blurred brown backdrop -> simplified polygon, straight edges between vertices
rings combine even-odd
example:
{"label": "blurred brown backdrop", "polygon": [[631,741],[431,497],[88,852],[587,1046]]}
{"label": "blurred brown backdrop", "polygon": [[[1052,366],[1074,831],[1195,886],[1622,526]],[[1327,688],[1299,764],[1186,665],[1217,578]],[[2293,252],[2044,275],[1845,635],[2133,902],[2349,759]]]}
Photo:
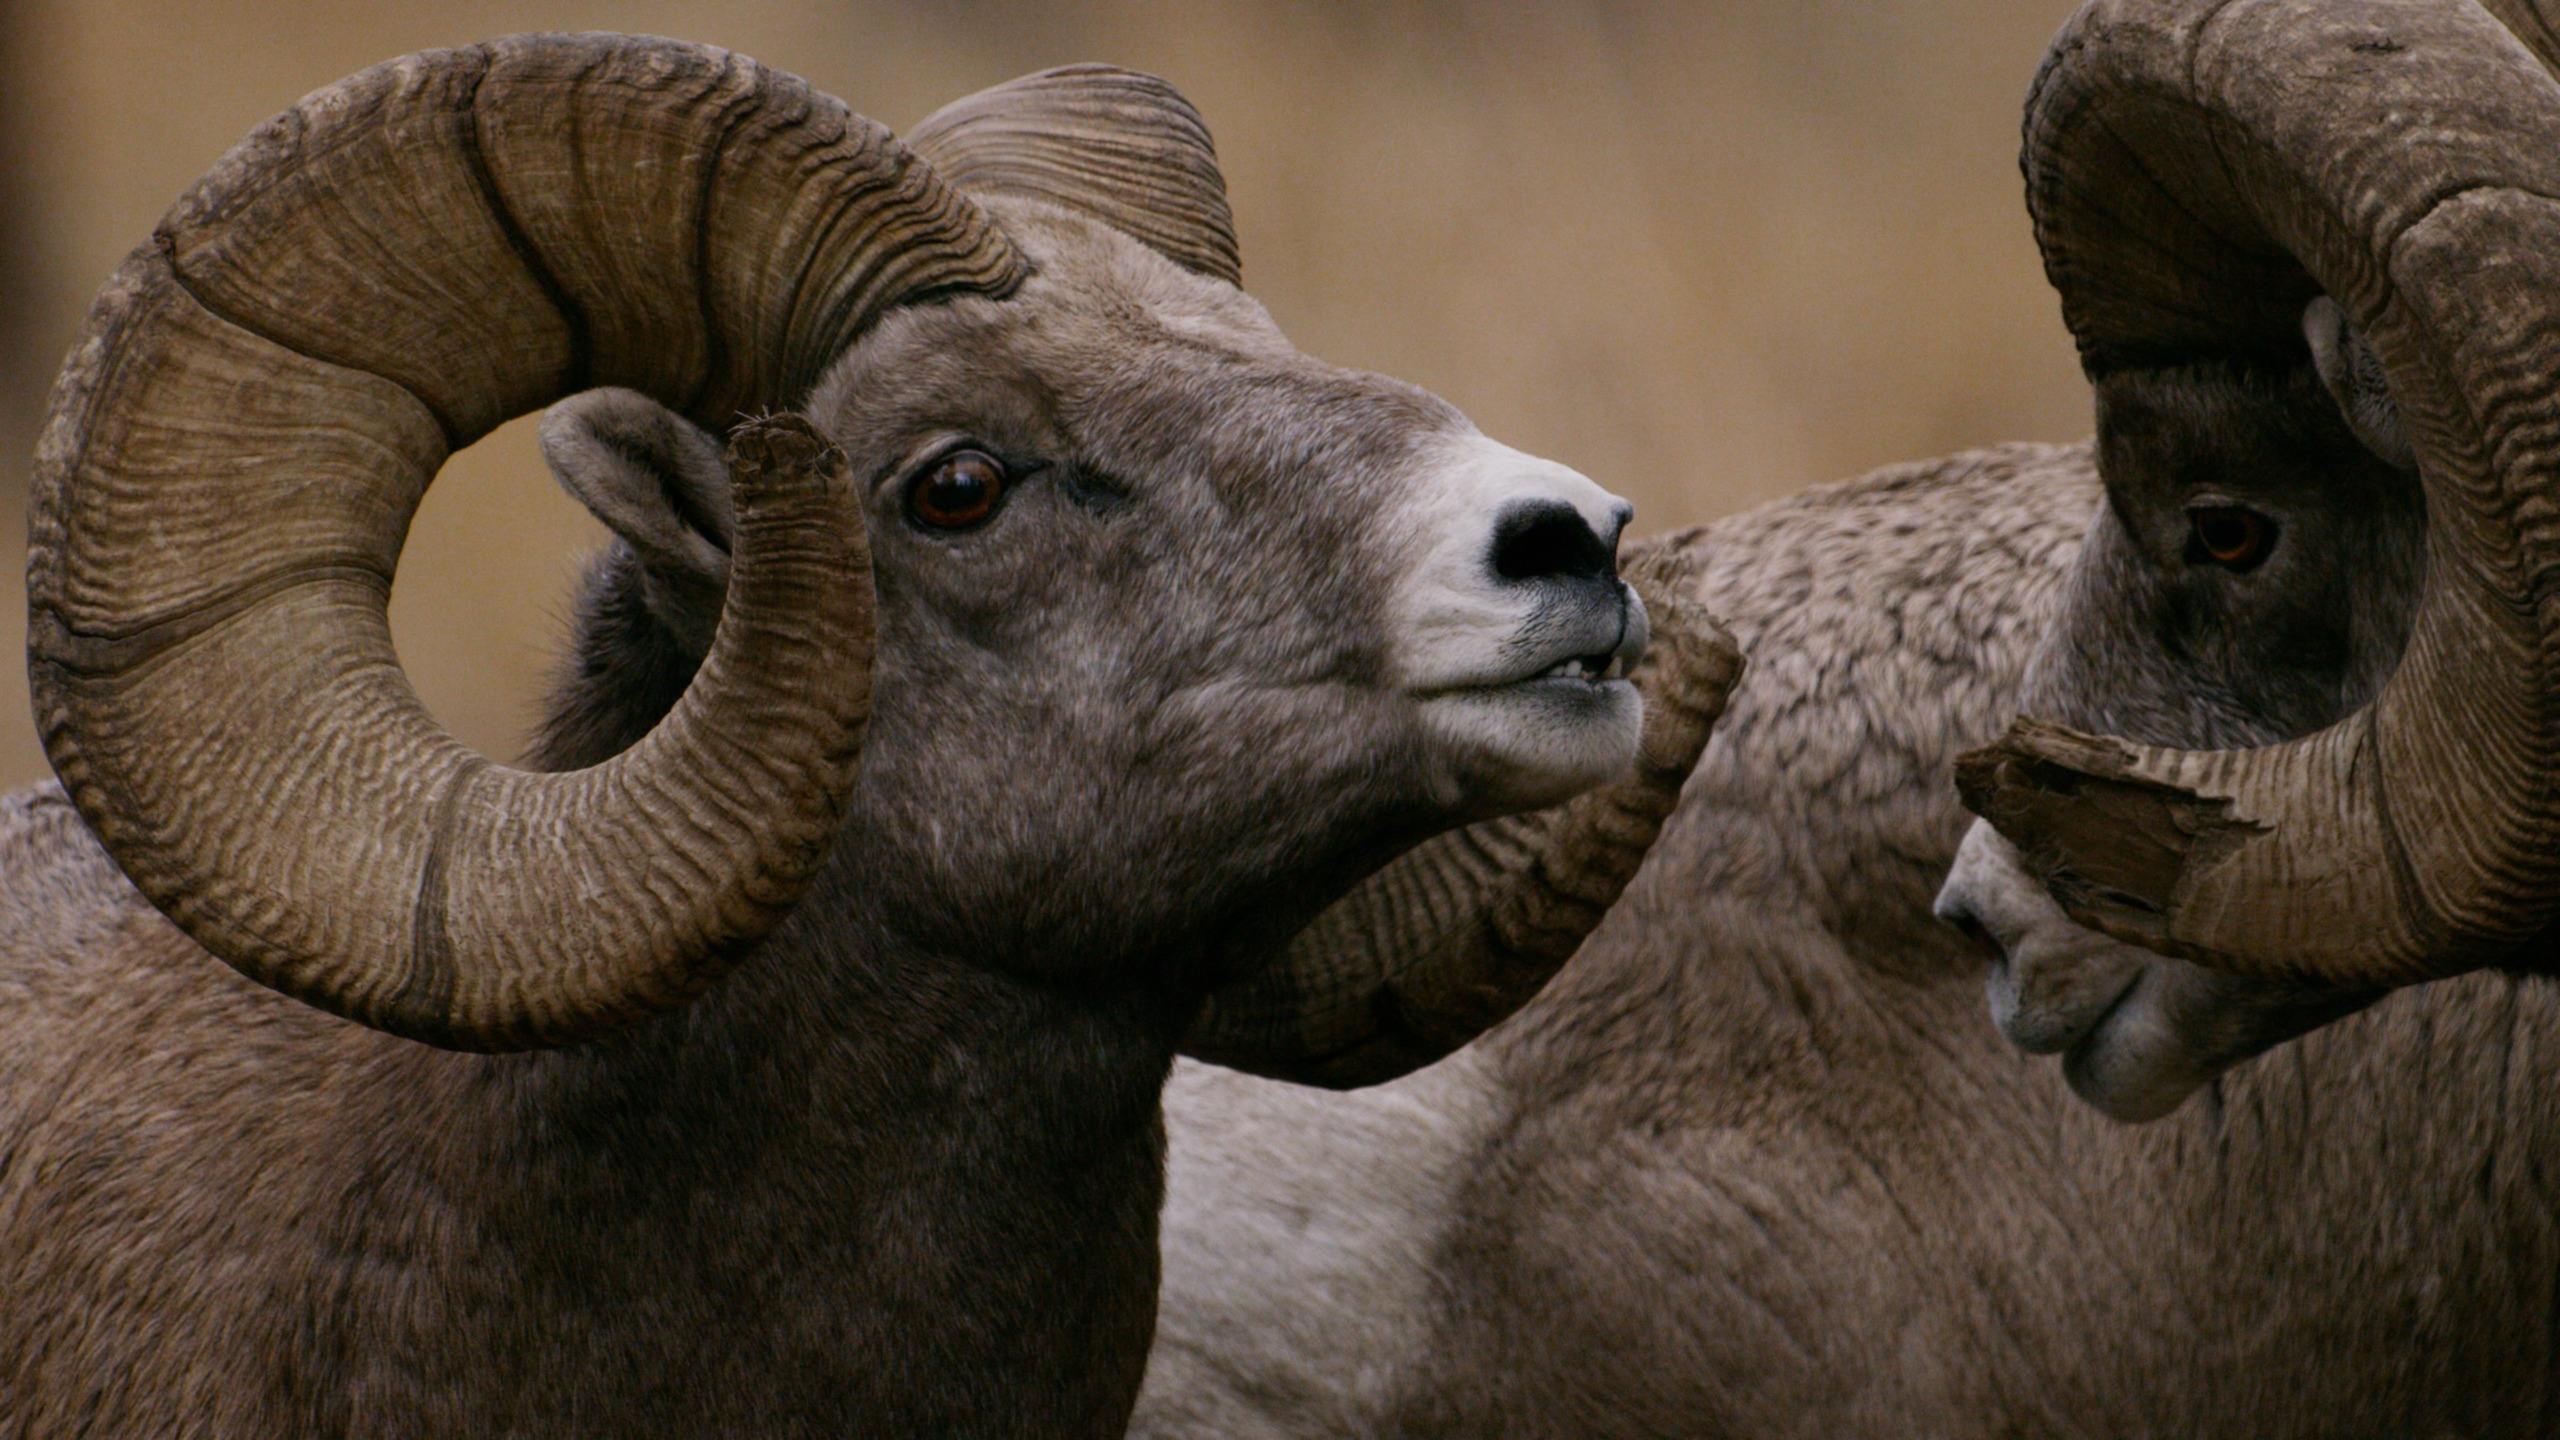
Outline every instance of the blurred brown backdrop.
{"label": "blurred brown backdrop", "polygon": [[[725,45],[802,74],[871,116],[903,128],[957,95],[1048,64],[1099,58],[1164,74],[1199,104],[1217,135],[1243,242],[1247,283],[1299,345],[1323,358],[1404,376],[1448,396],[1497,439],[1574,464],[1635,501],[1648,531],[1708,518],[1886,462],[2009,438],[2066,438],[2085,432],[2087,400],[2026,231],[2014,158],[2018,108],[2034,64],[2071,0],[1079,0],[1040,5],[979,0],[571,0],[322,6],[270,0],[0,0],[0,568],[19,573],[29,450],[45,387],[93,289],[187,183],[256,122],[342,74],[408,50],[533,29],[643,30]],[[475,745],[512,757],[559,635],[567,583],[600,532],[547,483],[521,421],[449,464],[414,531],[393,605],[394,633],[429,706]],[[0,785],[42,776],[19,663],[24,607],[13,577],[0,613]]]}

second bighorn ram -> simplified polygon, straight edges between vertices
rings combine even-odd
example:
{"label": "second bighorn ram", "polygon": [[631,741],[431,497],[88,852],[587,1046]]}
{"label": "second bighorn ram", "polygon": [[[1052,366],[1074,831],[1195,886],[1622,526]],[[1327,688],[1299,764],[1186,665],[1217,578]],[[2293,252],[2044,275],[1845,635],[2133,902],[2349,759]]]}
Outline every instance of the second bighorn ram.
{"label": "second bighorn ram", "polygon": [[[59,387],[40,456],[30,576],[38,717],[62,783],[0,803],[0,1435],[1117,1435],[1154,1321],[1162,1082],[1178,1047],[1311,1079],[1387,1077],[1447,1051],[1530,994],[1614,899],[1677,794],[1736,669],[1729,644],[1657,582],[1643,707],[1626,677],[1648,627],[1613,562],[1624,506],[1575,473],[1497,446],[1428,394],[1304,358],[1241,291],[1222,185],[1198,116],[1159,82],[1099,67],[1047,73],[958,102],[902,143],[792,79],[721,51],[616,37],[531,37],[401,59],[312,96],[223,159],[105,288]],[[383,608],[408,518],[445,455],[512,415],[594,387],[546,427],[562,476],[618,535],[584,593],[573,667],[527,772],[470,754],[427,718],[396,665]],[[779,405],[807,411],[745,425],[725,465],[705,429]]]}
{"label": "second bighorn ram", "polygon": [[[2247,854],[2215,843],[2213,805],[2169,795],[2171,777],[2221,784],[2240,820],[2287,818],[2297,845],[2499,791],[2449,824],[2399,833],[2416,865],[2331,856],[2359,887],[2208,907],[2202,921],[2366,963],[2408,933],[2326,914],[2328,901],[2388,908],[2422,878],[2462,901],[2554,862],[2551,844],[2471,874],[2443,859],[2549,803],[2557,648],[2523,642],[2556,616],[2548,562],[2560,367],[2560,89],[2468,0],[2098,0],[2067,28],[2035,91],[2026,161],[2042,239],[2101,396],[2097,445],[1977,451],[1825,489],[1674,541],[1703,554],[1703,595],[1762,656],[1637,883],[1569,972],[1515,1019],[1446,1063],[1357,1095],[1325,1095],[1186,1064],[1171,1084],[1165,1302],[1138,1437],[2171,1435],[2209,1437],[2559,1434],[2560,987],[2485,974],[2402,993],[2225,1074],[2233,1059],[2371,999],[2380,971],[2344,988],[2235,978],[2084,930],[1958,807],[1950,768],[2019,710],[2151,744],[2233,746],[2209,756],[2088,741],[2039,758],[2044,731],[1971,767],[1972,799],[2053,859],[2088,865],[2055,891],[2132,929],[2191,918],[2135,908],[2130,886]],[[2010,1035],[2068,1051],[2072,1086],[2141,1126],[2108,1121],[1983,1023],[1981,955],[1930,916],[1931,898],[2005,943],[1993,1003]],[[2283,742],[2351,717],[2360,757],[2290,796],[2251,767],[2299,763]],[[2528,929],[2549,913],[2465,908]]]}
{"label": "second bighorn ram", "polygon": [[1339,1095],[1183,1062],[1169,1084],[1164,1298],[1135,1438],[1629,1440],[1725,1435],[1833,1440],[1996,1435],[2178,1436],[2185,1440],[2560,1433],[2560,1336],[2549,1326],[2560,1269],[2560,1108],[2560,987],[2482,975],[2401,995],[2237,1070],[2158,1123],[2121,1125],[2077,1100],[2050,1064],[2007,1045],[1983,1016],[1983,956],[1929,910],[1969,820],[1947,778],[1953,757],[2000,734],[2100,497],[2089,446],[2011,446],[1910,465],[1812,492],[1668,541],[1700,557],[1702,596],[1757,658],[1641,874],[1571,966],[1513,1019],[1451,1059],[1388,1084]]}
{"label": "second bighorn ram", "polygon": [[2024,160],[2038,239],[2098,398],[2098,464],[2108,493],[2020,700],[2029,722],[1959,766],[1975,825],[1940,901],[1943,914],[1982,930],[2004,953],[1994,1010],[2019,1044],[2062,1053],[2076,1089],[2122,1119],[2161,1116],[2235,1061],[2367,1004],[2390,987],[2485,967],[2547,973],[2560,897],[2560,539],[2560,200],[2560,37],[2531,0],[2286,0],[2203,8],[2160,0],[2095,0],[2067,28],[2030,99]]}

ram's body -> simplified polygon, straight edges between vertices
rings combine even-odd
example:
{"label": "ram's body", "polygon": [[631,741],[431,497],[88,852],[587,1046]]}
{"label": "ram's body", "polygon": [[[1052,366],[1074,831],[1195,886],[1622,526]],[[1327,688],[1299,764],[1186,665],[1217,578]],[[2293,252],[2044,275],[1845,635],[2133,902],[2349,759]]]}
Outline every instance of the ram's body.
{"label": "ram's body", "polygon": [[2166,1435],[2239,1437],[2547,1433],[2560,1419],[2560,1180],[2547,1160],[2560,1146],[2560,992],[2483,976],[2409,995],[2237,1069],[2167,1122],[2126,1128],[2078,1103],[2052,1068],[2012,1051],[1982,1014],[1982,960],[1929,906],[1967,822],[1947,775],[1952,756],[1998,732],[2099,494],[2085,448],[2018,447],[1882,472],[1678,538],[1706,560],[1703,592],[1756,659],[1650,862],[1575,963],[1530,1009],[1447,1062],[1376,1090],[1337,1097],[1185,1064],[1172,1081],[1163,1316],[1135,1433],[1145,1437]]}
{"label": "ram's body", "polygon": [[[618,1414],[707,1435],[740,1413],[787,1417],[831,1401],[892,1424],[921,1416],[1074,1430],[1117,1405],[1085,1342],[1051,1326],[1080,1323],[1105,1354],[1145,1343],[1148,1297],[1124,1278],[1145,1275],[1158,1137],[1152,1103],[1161,1065],[1108,1008],[1052,1000],[995,979],[974,987],[893,956],[820,908],[685,1013],[573,1052],[490,1057],[434,1050],[350,1025],[256,986],[209,959],[134,892],[53,787],[11,796],[0,820],[0,1131],[1,1435],[563,1434],[606,1430]],[[952,1385],[897,1359],[921,1339],[961,1374],[1057,1357],[1034,1406]],[[829,1014],[870,1014],[860,1067],[825,1058],[844,1043]],[[1003,1295],[952,1296],[937,1274],[1002,1274]],[[989,1184],[988,1169],[1080,1175],[1077,1186]],[[939,1084],[938,1057],[972,1057],[967,1085]],[[1029,1128],[1006,1116],[1028,1100],[1045,1114]]]}
{"label": "ram's body", "polygon": [[[1550,975],[1633,871],[1702,745],[1735,657],[1657,572],[1653,629],[1614,562],[1626,507],[1580,475],[1493,444],[1432,396],[1302,356],[1243,293],[1206,128],[1161,81],[1092,66],[1051,72],[958,101],[901,143],[796,81],[720,51],[620,36],[530,37],[401,59],[314,95],[233,151],[109,283],[56,392],[33,511],[31,667],[60,787],[0,800],[0,1436],[1118,1436],[1141,1375],[1153,1316],[1163,1077],[1185,1043],[1286,1075],[1395,1075],[1464,1042]],[[568,671],[528,771],[497,766],[443,736],[398,671],[382,609],[407,518],[450,447],[569,392],[543,428],[559,476],[616,534],[583,595]]]}

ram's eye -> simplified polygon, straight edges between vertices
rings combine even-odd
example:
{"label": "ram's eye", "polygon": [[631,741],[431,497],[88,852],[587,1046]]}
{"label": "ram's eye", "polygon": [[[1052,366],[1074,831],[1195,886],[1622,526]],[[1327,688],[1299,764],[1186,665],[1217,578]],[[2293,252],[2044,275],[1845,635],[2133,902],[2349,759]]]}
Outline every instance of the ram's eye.
{"label": "ram's eye", "polygon": [[2191,530],[2190,561],[2205,560],[2235,572],[2245,573],[2262,564],[2274,547],[2278,530],[2273,520],[2245,506],[2227,503],[2205,503],[2188,508]]}
{"label": "ram's eye", "polygon": [[913,481],[907,494],[907,509],[916,522],[934,529],[961,530],[981,524],[995,513],[1005,493],[1004,467],[992,457],[977,450],[962,450],[942,458]]}

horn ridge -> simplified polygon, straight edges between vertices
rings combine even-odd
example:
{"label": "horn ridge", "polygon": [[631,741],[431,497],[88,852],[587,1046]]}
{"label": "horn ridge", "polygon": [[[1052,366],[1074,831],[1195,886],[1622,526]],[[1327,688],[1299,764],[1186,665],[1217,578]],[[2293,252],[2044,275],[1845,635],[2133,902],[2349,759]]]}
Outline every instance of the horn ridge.
{"label": "horn ridge", "polygon": [[[2385,365],[2428,495],[2428,580],[2402,661],[2369,706],[2320,734],[2251,751],[2197,752],[2099,742],[2052,727],[2024,727],[1965,763],[1967,802],[2018,845],[2075,919],[2174,954],[2248,972],[2385,984],[2494,963],[2550,923],[2560,892],[2560,614],[2538,603],[2560,563],[2560,408],[2548,381],[2559,369],[2560,191],[2560,87],[2543,61],[2468,0],[2234,0],[2198,9],[2164,0],[2092,0],[2064,29],[2030,98],[2023,161],[2038,241],[2090,375],[2221,355],[2271,354],[2302,364],[2297,316],[2315,292],[2333,296]],[[2133,868],[2119,858],[2141,836],[2185,836]]]}
{"label": "horn ridge", "polygon": [[444,733],[417,701],[390,642],[384,603],[411,515],[449,449],[580,384],[621,383],[714,420],[796,404],[827,362],[887,308],[936,294],[1009,292],[1025,271],[1000,229],[884,131],[792,78],[709,48],[612,36],[529,36],[402,58],[315,93],[217,161],[103,289],[56,389],[40,445],[30,521],[31,682],[48,755],[91,826],[137,886],[202,945],[259,981],[366,1024],[437,1044],[480,1050],[571,1043],[689,998],[787,910],[837,832],[868,712],[873,641],[867,546],[841,452],[787,414],[742,426],[732,445],[739,509],[729,602],[697,680],[658,727],[623,754],[583,771],[540,775],[490,763]]}
{"label": "horn ridge", "polygon": [[955,101],[915,127],[908,141],[954,184],[966,190],[1031,198],[1078,213],[1125,233],[1189,270],[1232,284],[1240,283],[1240,256],[1224,182],[1207,124],[1178,90],[1155,76],[1107,65],[1079,64],[1038,72]]}

